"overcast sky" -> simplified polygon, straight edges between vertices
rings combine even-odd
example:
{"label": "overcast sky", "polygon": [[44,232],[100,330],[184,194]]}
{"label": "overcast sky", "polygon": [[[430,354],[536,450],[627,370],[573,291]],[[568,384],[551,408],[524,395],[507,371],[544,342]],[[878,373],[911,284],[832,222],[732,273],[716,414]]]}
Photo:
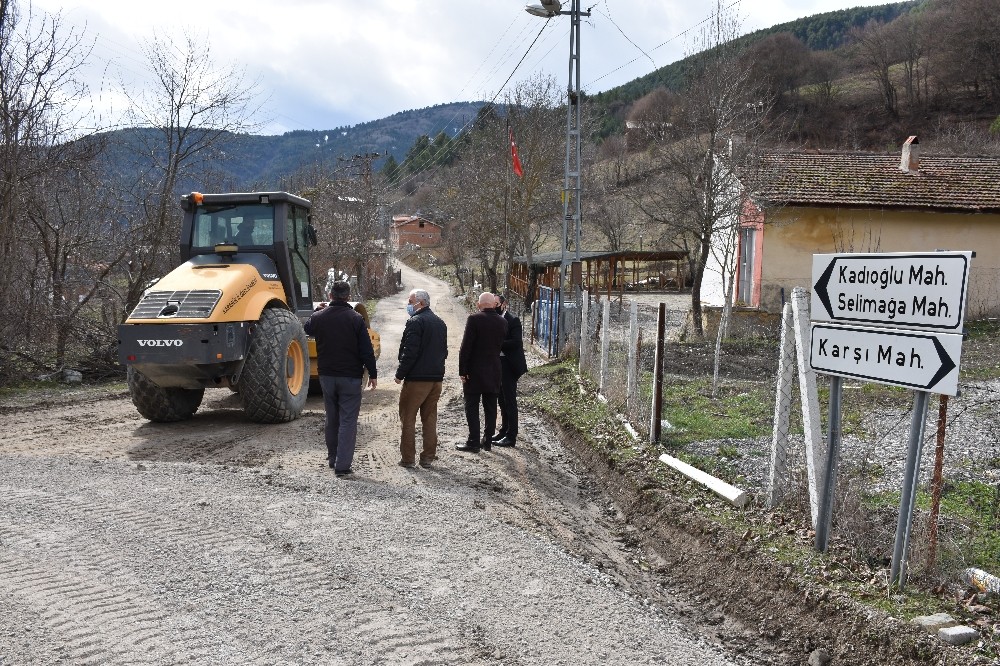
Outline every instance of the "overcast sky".
{"label": "overcast sky", "polygon": [[[62,13],[64,23],[81,29],[94,44],[89,80],[99,108],[112,102],[119,80],[136,86],[145,68],[142,47],[154,34],[171,39],[187,32],[210,42],[213,60],[222,68],[245,68],[249,80],[258,80],[263,104],[260,121],[264,135],[294,130],[325,130],[383,118],[396,112],[456,101],[491,100],[508,87],[537,73],[554,76],[561,85],[568,83],[570,16],[543,19],[527,14],[524,0],[173,0],[167,3],[126,0],[33,0],[34,9]],[[620,85],[684,57],[693,47],[702,23],[714,10],[715,2],[643,0],[583,0],[582,9],[590,8],[592,16],[583,19],[580,43],[582,89],[593,94]],[[885,0],[744,0],[730,3],[745,33],[814,14],[857,6],[887,4]],[[102,118],[113,121],[114,110],[101,109]]]}

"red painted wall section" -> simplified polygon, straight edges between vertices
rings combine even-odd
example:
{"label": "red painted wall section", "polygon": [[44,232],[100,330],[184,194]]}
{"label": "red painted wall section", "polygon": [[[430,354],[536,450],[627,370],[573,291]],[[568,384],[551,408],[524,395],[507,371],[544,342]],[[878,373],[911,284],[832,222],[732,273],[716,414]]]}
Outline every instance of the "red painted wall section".
{"label": "red painted wall section", "polygon": [[[751,307],[760,307],[764,230],[764,213],[749,199],[744,202],[740,225],[742,229],[749,228],[755,229],[754,240],[754,247],[750,248],[752,260],[752,279],[751,302],[746,304]],[[742,247],[743,235],[740,239],[740,244],[737,260],[737,265],[741,265],[746,248]],[[738,294],[742,285],[739,283],[741,276],[738,271],[736,288]]]}

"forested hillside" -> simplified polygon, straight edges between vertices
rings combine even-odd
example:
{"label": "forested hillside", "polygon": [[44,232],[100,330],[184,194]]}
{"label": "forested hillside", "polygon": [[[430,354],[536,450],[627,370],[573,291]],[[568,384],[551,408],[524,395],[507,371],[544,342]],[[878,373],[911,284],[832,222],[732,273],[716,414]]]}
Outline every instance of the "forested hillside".
{"label": "forested hillside", "polygon": [[[484,103],[478,102],[456,102],[422,109],[401,111],[388,117],[348,127],[340,127],[328,130],[303,130],[288,132],[281,135],[227,134],[215,145],[209,155],[205,155],[209,183],[204,172],[193,180],[184,180],[179,184],[181,192],[193,189],[278,189],[298,172],[304,169],[335,170],[357,154],[390,155],[401,163],[417,137],[443,132],[453,138],[473,119]],[[108,164],[117,169],[134,163],[143,152],[138,147],[146,144],[157,131],[142,129],[125,129],[108,133],[104,138],[109,143],[105,154]]]}
{"label": "forested hillside", "polygon": [[[860,7],[824,13],[777,25],[748,34],[740,40],[748,46],[776,34],[789,34],[801,41],[810,51],[833,51],[849,43],[851,30],[863,27],[870,22],[888,23],[921,4],[921,0],[903,2],[871,7]],[[656,88],[662,87],[678,91],[683,84],[685,71],[690,68],[695,56],[690,56],[665,66],[621,86],[593,95],[592,99],[596,104],[604,106],[617,102],[633,102]]]}

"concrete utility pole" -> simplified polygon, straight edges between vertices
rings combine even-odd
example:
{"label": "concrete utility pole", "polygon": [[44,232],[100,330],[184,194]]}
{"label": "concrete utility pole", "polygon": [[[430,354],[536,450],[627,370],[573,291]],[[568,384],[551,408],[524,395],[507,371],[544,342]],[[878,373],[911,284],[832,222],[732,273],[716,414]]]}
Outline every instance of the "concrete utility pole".
{"label": "concrete utility pole", "polygon": [[563,223],[560,270],[560,314],[559,339],[565,339],[565,296],[569,223],[572,219],[574,226],[574,243],[575,261],[581,261],[582,222],[582,189],[581,168],[582,148],[581,144],[582,102],[580,83],[580,16],[590,17],[590,11],[580,12],[580,0],[570,0],[570,10],[563,10],[561,0],[541,0],[541,5],[530,5],[525,9],[530,14],[546,18],[551,18],[558,15],[569,15],[571,19],[567,112],[566,153],[563,194]]}

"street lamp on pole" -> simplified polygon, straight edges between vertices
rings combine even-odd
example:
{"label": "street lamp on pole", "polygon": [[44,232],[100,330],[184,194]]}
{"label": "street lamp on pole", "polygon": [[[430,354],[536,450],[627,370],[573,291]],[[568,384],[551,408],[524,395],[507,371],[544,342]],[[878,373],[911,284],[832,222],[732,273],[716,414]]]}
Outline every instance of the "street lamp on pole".
{"label": "street lamp on pole", "polygon": [[563,195],[563,228],[561,248],[560,279],[560,306],[565,300],[562,296],[566,280],[568,225],[570,220],[574,222],[575,243],[575,261],[580,263],[582,195],[581,162],[582,151],[581,142],[582,102],[580,86],[580,16],[590,17],[590,11],[580,12],[580,0],[570,0],[570,10],[563,10],[561,0],[541,0],[541,4],[529,5],[525,8],[528,13],[545,18],[551,18],[558,15],[569,15],[571,19],[567,115],[566,153]]}

